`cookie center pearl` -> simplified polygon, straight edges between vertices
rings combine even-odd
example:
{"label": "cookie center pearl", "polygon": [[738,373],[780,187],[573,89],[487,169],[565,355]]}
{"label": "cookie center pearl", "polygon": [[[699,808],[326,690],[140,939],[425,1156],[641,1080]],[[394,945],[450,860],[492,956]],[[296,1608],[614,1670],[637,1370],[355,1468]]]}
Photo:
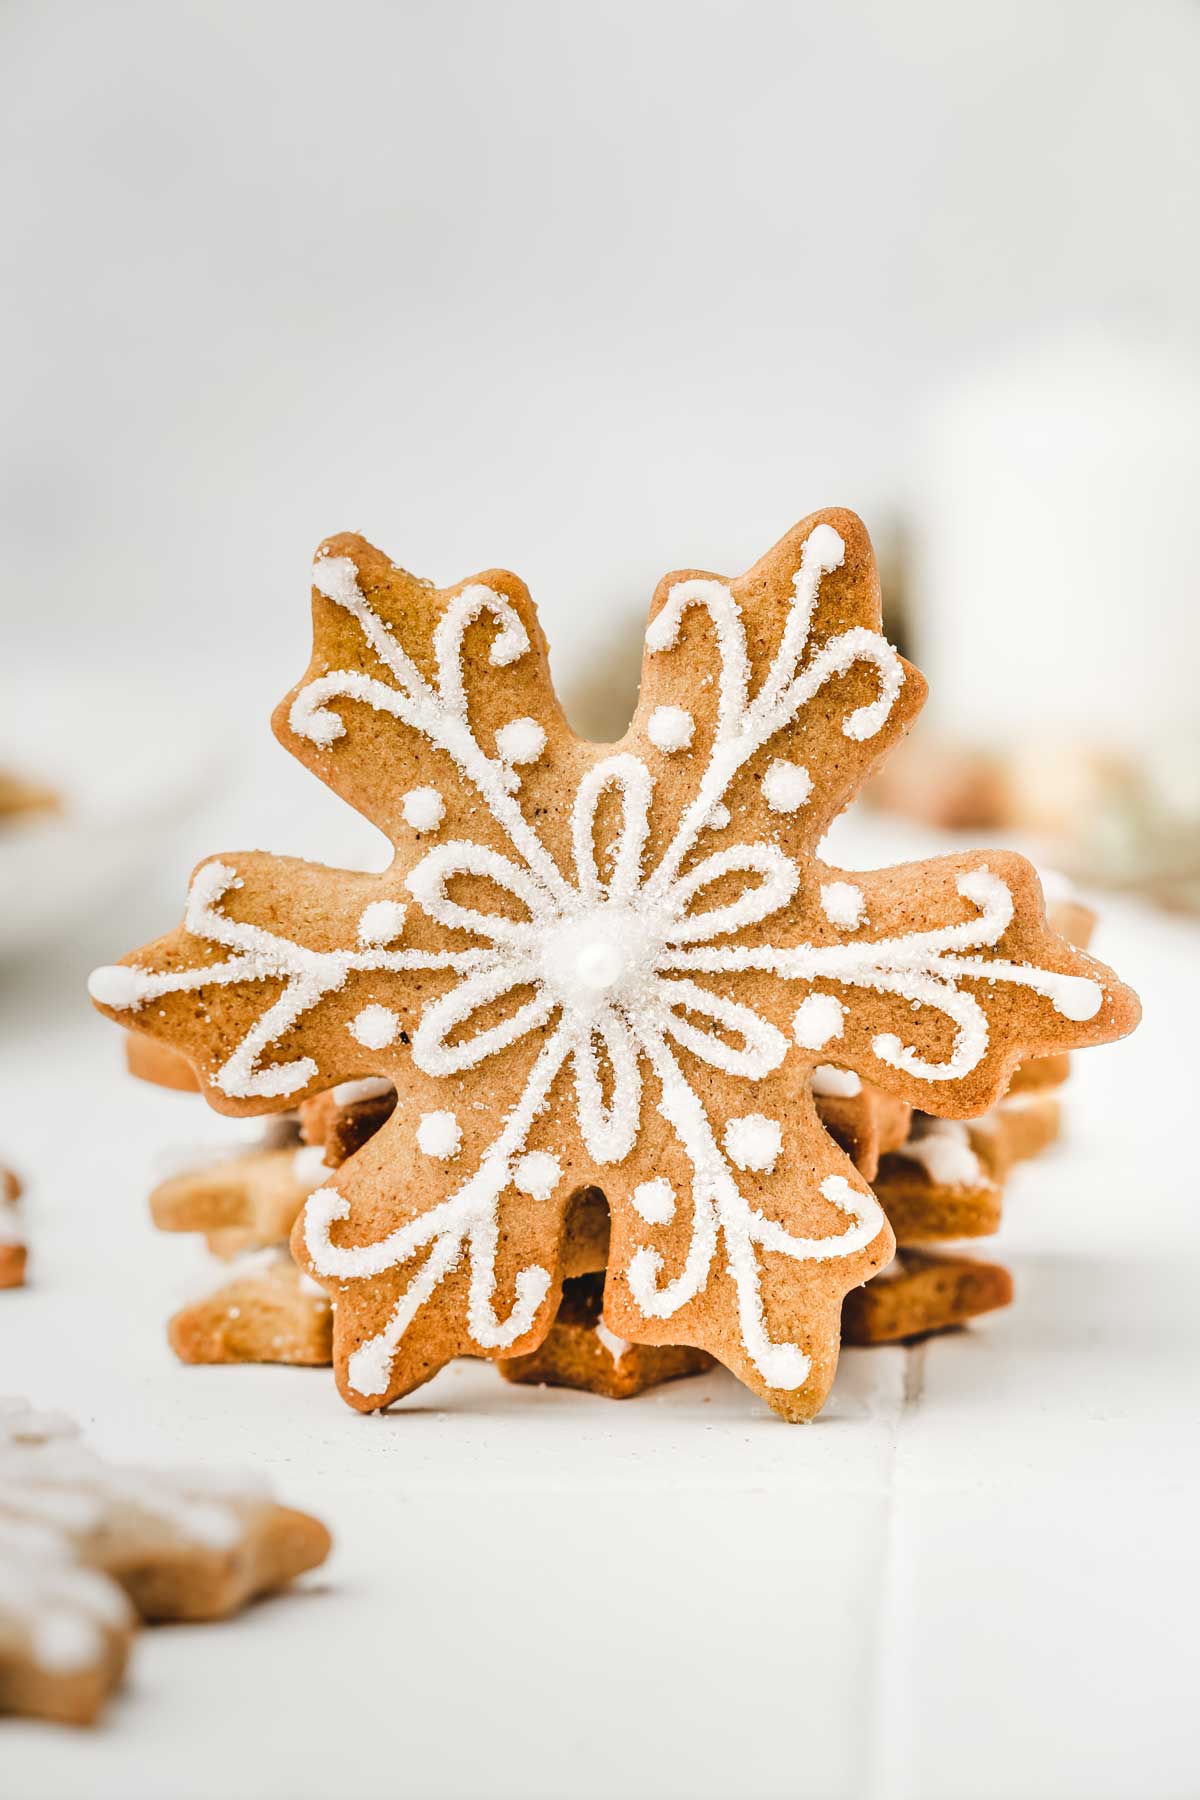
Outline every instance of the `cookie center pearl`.
{"label": "cookie center pearl", "polygon": [[588,1019],[630,997],[654,964],[660,937],[649,920],[621,904],[604,903],[561,917],[547,928],[541,947],[541,977],[560,1004],[580,1019]]}
{"label": "cookie center pearl", "polygon": [[578,949],[575,959],[575,975],[581,985],[592,992],[601,993],[611,990],[619,981],[625,970],[625,959],[618,945],[603,938],[586,942]]}

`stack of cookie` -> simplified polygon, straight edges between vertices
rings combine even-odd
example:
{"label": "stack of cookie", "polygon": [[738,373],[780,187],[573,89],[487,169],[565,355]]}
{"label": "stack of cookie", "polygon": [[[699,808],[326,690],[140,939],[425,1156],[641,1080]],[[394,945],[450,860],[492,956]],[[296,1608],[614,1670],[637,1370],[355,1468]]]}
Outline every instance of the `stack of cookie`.
{"label": "stack of cookie", "polygon": [[[958,1327],[1011,1301],[1014,1287],[1008,1269],[948,1246],[993,1235],[1001,1223],[1004,1186],[1012,1166],[1037,1155],[1055,1140],[1061,1128],[1060,1090],[1070,1070],[1066,1053],[1019,1064],[1004,1098],[980,1119],[957,1121],[930,1117],[836,1064],[817,1064],[811,1081],[821,1122],[874,1189],[898,1241],[895,1260],[843,1301],[842,1339],[853,1346],[892,1343]],[[291,1257],[288,1240],[308,1194],[365,1145],[390,1119],[399,1098],[391,1081],[370,1079],[343,1083],[273,1120],[259,1145],[200,1161],[162,1181],[150,1194],[151,1215],[160,1230],[201,1234],[215,1265],[206,1289],[169,1319],[168,1341],[184,1363],[332,1363],[332,1302]],[[713,1368],[713,1358],[697,1348],[630,1344],[606,1328],[602,1314],[610,1214],[601,1190],[581,1189],[569,1207],[563,1300],[545,1342],[530,1355],[499,1360],[500,1373],[511,1382],[572,1387],[614,1398],[630,1397],[660,1383]],[[154,1041],[129,1034],[126,1054],[131,1073],[160,1085],[195,1090],[196,1080],[185,1062]],[[1049,910],[1055,929],[1082,949],[1090,939],[1095,917],[1076,902],[1061,902]]]}
{"label": "stack of cookie", "polygon": [[[180,927],[90,978],[90,994],[106,1016],[183,1054],[218,1108],[246,1116],[298,1109],[302,1136],[334,1174],[310,1190],[292,1249],[334,1308],[333,1355],[340,1394],[363,1413],[390,1406],[459,1355],[488,1357],[523,1378],[545,1378],[563,1332],[581,1330],[607,1354],[618,1391],[716,1358],[789,1422],[815,1417],[832,1383],[846,1297],[850,1334],[876,1339],[958,1319],[1004,1297],[1006,1286],[930,1262],[927,1246],[994,1222],[1005,1167],[1038,1120],[998,1115],[984,1131],[934,1125],[996,1110],[1018,1065],[1118,1039],[1137,1024],[1137,997],[1048,924],[1037,871],[1011,851],[964,853],[875,869],[840,870],[825,859],[828,828],[918,714],[925,683],[883,637],[876,561],[861,520],[831,508],[804,519],[740,577],[685,568],[664,578],[651,603],[637,711],[619,745],[594,745],[572,734],[552,689],[546,644],[527,588],[504,569],[438,588],[352,533],[325,540],[313,565],[313,658],[273,718],[285,747],[387,836],[395,855],[377,875],[255,852],[219,855],[196,869]],[[903,1257],[885,1309],[853,1298],[894,1260],[888,1204],[900,1222]],[[344,1167],[350,1140],[378,1132]]]}
{"label": "stack of cookie", "polygon": [[121,1679],[138,1622],[221,1619],[323,1562],[331,1545],[325,1526],[307,1514],[277,1505],[255,1477],[222,1478],[210,1470],[173,1473],[111,1465],[81,1444],[75,1424],[59,1415],[35,1412],[22,1402],[0,1400],[0,1710],[78,1724],[91,1723]]}

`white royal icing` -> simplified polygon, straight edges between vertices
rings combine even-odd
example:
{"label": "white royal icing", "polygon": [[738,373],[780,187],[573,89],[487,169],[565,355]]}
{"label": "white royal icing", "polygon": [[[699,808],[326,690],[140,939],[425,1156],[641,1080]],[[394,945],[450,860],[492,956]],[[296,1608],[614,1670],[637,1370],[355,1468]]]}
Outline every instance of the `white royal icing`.
{"label": "white royal icing", "polygon": [[823,1096],[849,1098],[858,1096],[862,1090],[861,1078],[855,1072],[832,1065],[826,1064],[817,1066],[813,1069],[811,1081],[812,1093]]}
{"label": "white royal icing", "polygon": [[349,1023],[350,1034],[364,1047],[377,1050],[383,1049],[394,1042],[400,1029],[400,1021],[395,1011],[379,1004],[371,1004],[361,1010]]}
{"label": "white royal icing", "polygon": [[544,728],[536,721],[528,717],[522,717],[512,721],[497,732],[497,747],[501,756],[507,763],[521,765],[533,763],[541,756],[547,740]]}
{"label": "white royal icing", "polygon": [[594,1326],[594,1335],[608,1353],[615,1368],[618,1368],[625,1355],[631,1347],[628,1341],[622,1339],[612,1332],[601,1317]]}
{"label": "white royal icing", "polygon": [[670,1182],[664,1178],[657,1178],[651,1181],[637,1185],[631,1196],[631,1202],[635,1210],[647,1224],[665,1224],[673,1218],[676,1208],[676,1196]]}
{"label": "white royal icing", "polygon": [[678,706],[664,705],[656,708],[648,721],[647,734],[654,745],[664,752],[671,753],[687,748],[691,742],[694,734],[694,720],[691,714]]}
{"label": "white royal icing", "polygon": [[976,1187],[985,1184],[989,1178],[971,1145],[968,1126],[962,1121],[922,1117],[914,1117],[910,1135],[896,1153],[904,1160],[916,1163],[924,1169],[932,1182],[944,1187]]}
{"label": "white royal icing", "polygon": [[402,904],[392,901],[382,900],[370,903],[365,907],[359,919],[357,933],[359,944],[365,947],[386,945],[392,942],[402,934],[408,909]]}
{"label": "white royal icing", "polygon": [[865,915],[865,901],[860,887],[845,881],[835,881],[821,885],[820,893],[821,905],[826,917],[833,923],[848,929],[856,929]]}
{"label": "white royal icing", "polygon": [[810,798],[814,786],[807,768],[778,758],[768,768],[763,781],[763,791],[768,807],[777,813],[788,814],[804,806]]}
{"label": "white royal icing", "polygon": [[725,1129],[724,1140],[726,1151],[737,1168],[747,1171],[769,1171],[774,1168],[782,1147],[782,1134],[779,1124],[760,1114],[753,1114],[729,1120]]}
{"label": "white royal icing", "polygon": [[421,832],[434,830],[440,825],[445,813],[445,801],[438,791],[430,787],[421,787],[412,790],[405,795],[402,805],[402,813],[406,823],[415,830]]}
{"label": "white royal icing", "polygon": [[793,1020],[793,1033],[796,1043],[801,1047],[819,1051],[842,1034],[846,1008],[836,997],[825,993],[813,993],[808,996],[797,1010]]}
{"label": "white royal icing", "polygon": [[546,1201],[551,1197],[561,1178],[561,1168],[557,1158],[547,1152],[531,1152],[520,1158],[514,1167],[513,1178],[515,1187],[540,1201]]}
{"label": "white royal icing", "polygon": [[462,1135],[461,1127],[454,1112],[449,1110],[440,1110],[423,1114],[418,1123],[416,1135],[418,1146],[424,1154],[437,1159],[450,1159],[456,1155],[460,1147]]}
{"label": "white royal icing", "polygon": [[[484,750],[470,723],[462,657],[466,629],[485,615],[495,628],[490,661],[503,668],[530,651],[529,633],[508,598],[475,582],[448,599],[434,633],[434,674],[426,677],[361,593],[352,561],[333,557],[316,565],[316,587],[355,619],[383,674],[336,669],[305,685],[291,705],[291,730],[325,747],[347,731],[332,701],[363,704],[422,735],[476,792],[513,853],[463,839],[431,847],[406,877],[410,899],[448,934],[443,951],[389,948],[372,932],[353,949],[318,952],[226,914],[221,901],[241,880],[226,864],[207,864],[193,884],[186,926],[226,956],[187,970],[98,972],[92,991],[131,1011],[164,994],[260,980],[282,988],[216,1074],[216,1085],[234,1098],[295,1095],[318,1076],[311,1058],[269,1063],[269,1051],[320,1001],[361,970],[377,977],[436,969],[453,978],[424,1009],[412,1039],[413,1062],[427,1077],[456,1077],[527,1037],[538,1045],[523,1087],[479,1161],[443,1199],[373,1243],[342,1246],[333,1237],[352,1205],[331,1181],[309,1196],[302,1230],[313,1269],[332,1282],[363,1280],[411,1263],[413,1272],[384,1328],[348,1359],[348,1384],[368,1398],[387,1393],[399,1344],[424,1302],[465,1258],[469,1272],[466,1329],[480,1349],[505,1349],[530,1331],[551,1289],[550,1272],[534,1262],[517,1273],[506,1318],[495,1311],[501,1199],[514,1186],[549,1195],[560,1178],[557,1158],[528,1148],[532,1132],[551,1130],[550,1091],[566,1067],[581,1139],[598,1166],[622,1163],[641,1132],[643,1067],[653,1073],[655,1104],[691,1169],[691,1239],[681,1267],[668,1274],[662,1253],[645,1243],[615,1272],[646,1319],[668,1319],[705,1289],[715,1266],[730,1272],[745,1351],[770,1387],[793,1389],[808,1379],[810,1360],[797,1344],[771,1339],[763,1308],[761,1254],[804,1262],[849,1257],[869,1247],[887,1226],[871,1193],[839,1173],[812,1178],[842,1227],[811,1238],[792,1235],[743,1194],[738,1169],[767,1166],[780,1152],[777,1124],[756,1114],[734,1122],[728,1149],[689,1073],[693,1061],[753,1082],[780,1066],[790,1046],[775,1024],[726,992],[744,974],[839,986],[845,999],[814,992],[793,1027],[807,1049],[827,1043],[860,989],[941,1013],[955,1029],[950,1054],[934,1062],[886,1031],[870,1041],[876,1058],[923,1081],[956,1081],[976,1067],[989,1048],[988,1014],[965,982],[1015,985],[1043,995],[1067,1018],[1093,1017],[1104,996],[1095,981],[980,954],[995,947],[1013,915],[1010,890],[984,866],[958,876],[957,891],[973,910],[964,921],[884,939],[804,943],[737,942],[739,932],[773,918],[782,937],[803,872],[775,843],[735,843],[713,855],[695,854],[701,834],[726,817],[733,778],[836,677],[864,662],[876,673],[876,696],[842,718],[843,735],[863,742],[882,729],[903,686],[904,666],[880,634],[859,625],[809,645],[822,576],[841,565],[845,545],[830,525],[818,525],[804,543],[783,636],[754,695],[741,607],[727,583],[706,577],[675,582],[646,633],[651,654],[672,648],[688,607],[708,612],[719,662],[716,726],[693,792],[660,855],[646,866],[655,777],[646,761],[626,750],[606,756],[583,774],[571,810],[571,859],[562,867],[515,799],[521,782],[503,754]],[[827,921],[857,929],[865,913],[861,888],[835,879],[820,890]],[[677,749],[692,741],[694,720],[680,708],[657,707],[645,729],[652,744]],[[447,886],[461,873],[503,891],[502,911],[452,901]],[[597,806],[610,794],[620,823],[600,870],[593,850]],[[532,996],[496,1024],[473,1025],[476,1015],[518,989]],[[735,875],[746,882],[735,899],[714,902],[707,891]],[[463,929],[484,940],[481,948],[461,949]],[[720,993],[694,979],[708,973],[723,978]]]}

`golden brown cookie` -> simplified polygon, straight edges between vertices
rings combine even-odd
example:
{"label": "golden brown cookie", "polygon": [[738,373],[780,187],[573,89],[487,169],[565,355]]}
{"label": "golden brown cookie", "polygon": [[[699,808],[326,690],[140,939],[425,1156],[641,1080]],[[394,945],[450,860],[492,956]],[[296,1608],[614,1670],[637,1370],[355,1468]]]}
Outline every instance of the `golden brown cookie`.
{"label": "golden brown cookie", "polygon": [[123,1677],[137,1621],[124,1591],[106,1577],[64,1559],[52,1534],[8,1528],[0,1521],[0,1714],[13,1714],[80,1726],[93,1724]]}
{"label": "golden brown cookie", "polygon": [[974,1122],[943,1120],[914,1112],[911,1131],[902,1148],[881,1158],[873,1185],[900,1247],[993,1234],[999,1228],[1002,1206],[1003,1141],[994,1133],[980,1134]]}
{"label": "golden brown cookie", "polygon": [[0,1290],[16,1288],[24,1285],[27,1271],[27,1248],[18,1205],[22,1189],[19,1178],[10,1170],[0,1165]]}
{"label": "golden brown cookie", "polygon": [[150,1194],[151,1215],[158,1229],[174,1232],[238,1232],[238,1248],[269,1247],[287,1238],[307,1197],[329,1174],[319,1149],[304,1145],[298,1149],[260,1149],[219,1158],[161,1182]]}
{"label": "golden brown cookie", "polygon": [[439,591],[351,534],[322,545],[314,573],[312,664],[274,720],[284,745],[389,835],[396,857],[384,875],[352,873],[258,853],[214,859],[195,872],[183,926],[90,982],[100,1008],[188,1056],[213,1104],[237,1114],[291,1107],[348,1081],[390,1082],[400,1094],[389,1120],[307,1202],[293,1238],[296,1254],[336,1298],[335,1369],[346,1401],[369,1412],[414,1389],[458,1353],[509,1359],[534,1352],[555,1319],[564,1276],[567,1204],[581,1188],[602,1188],[612,1215],[604,1316],[631,1343],[691,1346],[715,1355],[789,1420],[819,1409],[835,1371],[842,1296],[891,1259],[892,1233],[868,1186],[820,1122],[809,1087],[813,1067],[834,1062],[906,1102],[956,1118],[981,1113],[1002,1094],[1018,1061],[1120,1036],[1137,1022],[1137,1001],[1112,975],[1049,929],[1036,873],[1022,858],[1000,851],[851,874],[819,860],[825,829],[918,711],[924,684],[880,636],[880,594],[868,535],[850,512],[808,517],[746,574],[731,581],[692,569],[666,578],[654,597],[637,716],[617,747],[576,739],[553,696],[544,641],[523,583],[499,570]]}
{"label": "golden brown cookie", "polygon": [[277,1249],[253,1252],[234,1263],[218,1286],[205,1296],[178,1311],[169,1322],[168,1339],[179,1360],[190,1364],[269,1363],[320,1367],[332,1363],[332,1313],[328,1295],[297,1268],[285,1243]]}
{"label": "golden brown cookie", "polygon": [[866,1181],[873,1181],[881,1155],[903,1143],[907,1135],[912,1111],[910,1104],[868,1082],[863,1082],[855,1073],[830,1065],[819,1065],[813,1070],[812,1089],[818,1117],[835,1142],[844,1150]]}
{"label": "golden brown cookie", "polygon": [[929,1253],[900,1249],[893,1263],[866,1285],[845,1296],[842,1319],[843,1340],[848,1344],[865,1345],[889,1343],[960,1326],[970,1319],[1010,1304],[1014,1292],[1010,1273],[1000,1266],[957,1255]]}
{"label": "golden brown cookie", "polygon": [[629,1398],[664,1382],[711,1370],[715,1359],[693,1348],[635,1345],[619,1338],[605,1326],[602,1315],[604,1280],[598,1272],[565,1281],[559,1314],[542,1344],[531,1355],[498,1361],[499,1371],[508,1382],[579,1389],[614,1399]]}
{"label": "golden brown cookie", "polygon": [[199,1092],[200,1084],[188,1061],[164,1043],[137,1031],[127,1031],[124,1046],[127,1070],[136,1078],[151,1084],[179,1091]]}
{"label": "golden brown cookie", "polygon": [[252,1476],[223,1477],[210,1469],[167,1473],[108,1464],[55,1422],[52,1430],[42,1433],[38,1416],[18,1409],[0,1412],[0,1529],[28,1532],[52,1523],[78,1562],[119,1582],[144,1620],[221,1618],[323,1562],[331,1542],[324,1525],[310,1516],[275,1504]]}

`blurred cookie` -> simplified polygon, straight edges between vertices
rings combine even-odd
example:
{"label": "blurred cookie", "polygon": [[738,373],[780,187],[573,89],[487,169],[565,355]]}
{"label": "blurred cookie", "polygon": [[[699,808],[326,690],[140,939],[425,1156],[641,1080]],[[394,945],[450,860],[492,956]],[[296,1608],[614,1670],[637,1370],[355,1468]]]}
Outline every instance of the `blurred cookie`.
{"label": "blurred cookie", "polygon": [[240,1257],[213,1291],[178,1311],[169,1322],[168,1339],[179,1360],[190,1364],[267,1363],[307,1366],[329,1365],[332,1361],[332,1310],[327,1294],[299,1270],[286,1245]]}
{"label": "blurred cookie", "polygon": [[324,1526],[311,1516],[276,1505],[263,1485],[248,1476],[225,1477],[209,1469],[168,1472],[109,1464],[64,1430],[38,1435],[38,1416],[21,1411],[0,1414],[0,1528],[57,1532],[77,1561],[119,1582],[144,1620],[220,1618],[323,1562],[331,1542]]}
{"label": "blurred cookie", "polygon": [[24,1286],[27,1268],[27,1245],[18,1205],[21,1193],[21,1182],[11,1170],[0,1166],[0,1290]]}

